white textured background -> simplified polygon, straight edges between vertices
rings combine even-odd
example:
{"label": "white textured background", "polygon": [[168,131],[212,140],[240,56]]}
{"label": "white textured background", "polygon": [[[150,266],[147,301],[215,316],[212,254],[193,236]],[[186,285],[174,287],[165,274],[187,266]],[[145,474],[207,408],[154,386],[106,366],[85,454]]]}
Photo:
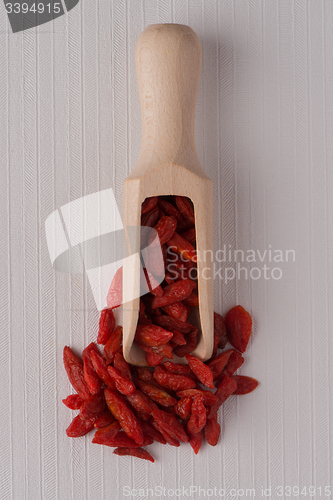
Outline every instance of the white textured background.
{"label": "white textured background", "polygon": [[[0,289],[1,306],[0,391],[0,499],[94,500],[124,498],[123,487],[144,488],[159,485],[171,488],[195,486],[203,488],[256,488],[256,498],[262,498],[261,487],[272,486],[272,499],[279,499],[276,486],[317,486],[317,499],[330,482],[332,444],[332,392],[333,210],[333,2],[329,0],[83,0],[67,15],[33,30],[12,34],[4,9],[0,4],[0,184],[1,244]],[[86,278],[55,273],[50,264],[44,232],[45,218],[58,207],[81,196],[112,187],[121,206],[123,181],[137,159],[141,134],[140,113],[134,65],[134,50],[137,37],[148,24],[170,22],[189,24],[199,35],[204,53],[197,109],[196,135],[199,158],[215,184],[215,249],[225,244],[238,249],[295,249],[297,261],[282,264],[283,276],[280,280],[215,281],[215,308],[222,313],[238,302],[254,314],[254,332],[241,373],[257,377],[261,386],[251,395],[227,400],[221,418],[223,437],[215,448],[205,445],[196,457],[188,444],[177,448],[156,444],[152,447],[156,464],[112,456],[112,450],[91,444],[91,436],[72,441],[64,435],[72,413],[60,401],[71,391],[62,364],[62,349],[66,343],[80,350],[95,337],[98,318]]]}

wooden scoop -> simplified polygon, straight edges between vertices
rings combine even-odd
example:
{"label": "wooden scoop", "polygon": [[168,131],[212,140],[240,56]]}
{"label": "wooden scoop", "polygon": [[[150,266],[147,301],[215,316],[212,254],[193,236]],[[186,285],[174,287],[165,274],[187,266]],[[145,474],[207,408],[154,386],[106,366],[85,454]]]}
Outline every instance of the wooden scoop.
{"label": "wooden scoop", "polygon": [[133,170],[124,182],[124,206],[123,217],[124,227],[138,227],[134,238],[127,238],[127,249],[133,258],[123,259],[123,351],[125,359],[130,363],[142,366],[146,364],[143,351],[133,342],[138,320],[140,280],[140,236],[141,204],[145,198],[158,195],[177,195],[189,197],[194,204],[197,249],[198,257],[199,330],[201,334],[194,355],[203,360],[210,359],[213,347],[213,184],[200,165],[196,152],[194,134],[196,100],[199,82],[201,65],[201,46],[198,36],[189,26],[173,24],[158,24],[149,26],[139,36],[136,47],[136,68],[142,114],[142,141],[139,157]]}

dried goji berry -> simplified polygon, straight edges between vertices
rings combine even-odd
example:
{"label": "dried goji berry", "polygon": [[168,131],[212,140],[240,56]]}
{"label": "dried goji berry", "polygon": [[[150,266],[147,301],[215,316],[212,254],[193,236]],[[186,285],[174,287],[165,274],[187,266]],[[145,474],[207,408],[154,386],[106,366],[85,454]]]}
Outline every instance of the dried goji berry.
{"label": "dried goji berry", "polygon": [[114,356],[113,365],[122,375],[124,377],[131,381],[133,381],[130,366],[124,358],[122,352],[117,352]]}
{"label": "dried goji berry", "polygon": [[72,410],[76,410],[80,409],[81,406],[84,401],[81,396],[80,396],[77,394],[74,394],[67,396],[67,398],[62,400],[62,401],[68,408]]}
{"label": "dried goji berry", "polygon": [[236,381],[232,378],[225,375],[219,384],[217,389],[215,392],[215,396],[218,397],[218,401],[211,406],[208,411],[208,417],[210,418],[214,413],[218,411],[219,407],[223,404],[230,395],[233,394],[237,387]]}
{"label": "dried goji berry", "polygon": [[163,426],[159,424],[156,420],[152,420],[152,422],[151,422],[153,426],[163,437],[167,443],[173,446],[178,447],[180,446],[180,444],[179,440],[170,435],[163,427]]}
{"label": "dried goji berry", "polygon": [[157,235],[154,233],[149,236],[148,243],[151,245],[158,244],[162,245],[166,243],[173,235],[176,229],[177,225],[177,219],[173,216],[162,216],[154,227],[154,229],[157,233]]}
{"label": "dried goji berry", "polygon": [[148,396],[154,401],[162,406],[168,407],[169,406],[174,406],[178,401],[163,390],[155,386],[148,382],[141,380],[137,380],[136,383],[143,393],[144,393]]}
{"label": "dried goji berry", "polygon": [[136,389],[131,395],[127,396],[127,399],[134,409],[140,412],[151,414],[154,410],[158,409],[157,405],[145,394],[138,389]]}
{"label": "dried goji berry", "polygon": [[189,397],[185,397],[178,401],[177,405],[175,405],[174,410],[175,414],[180,418],[183,420],[187,420],[188,419],[190,414],[191,408],[192,399]]}
{"label": "dried goji berry", "polygon": [[113,420],[109,425],[102,427],[104,428],[99,428],[95,433],[94,437],[92,441],[94,443],[103,444],[107,441],[113,438],[117,435],[121,428],[121,427],[118,421],[114,419],[112,415]]}
{"label": "dried goji berry", "polygon": [[196,283],[190,279],[186,279],[171,284],[166,286],[163,290],[163,295],[160,297],[154,297],[152,304],[152,308],[163,307],[178,302],[184,299],[189,296],[196,287]]}
{"label": "dried goji berry", "polygon": [[109,410],[105,410],[96,421],[94,425],[95,428],[97,429],[104,428],[115,422],[115,419]]}
{"label": "dried goji berry", "polygon": [[142,429],[138,420],[135,416],[133,412],[127,405],[124,400],[122,396],[115,391],[109,389],[105,389],[104,392],[106,402],[109,409],[115,418],[117,419],[121,426],[128,436],[141,445],[143,444],[143,434]]}
{"label": "dried goji berry", "polygon": [[99,436],[96,436],[97,432],[96,432],[92,442],[96,444],[101,444],[106,446],[115,447],[129,447],[133,448],[137,447],[146,446],[153,443],[153,438],[146,436],[143,437],[143,441],[141,444],[137,443],[134,439],[130,438],[124,431],[119,431],[115,436],[107,439]]}
{"label": "dried goji berry", "polygon": [[164,356],[162,356],[152,352],[146,352],[145,355],[145,359],[148,366],[156,366],[162,363]]}
{"label": "dried goji berry", "polygon": [[122,303],[122,281],[123,269],[121,266],[116,272],[111,283],[107,296],[107,304],[108,308],[115,308],[121,305]]}
{"label": "dried goji berry", "polygon": [[187,354],[191,353],[195,348],[197,343],[197,339],[198,331],[197,329],[192,331],[187,335],[186,340],[186,345],[181,345],[174,348],[174,353],[179,357],[183,357]]}
{"label": "dried goji berry", "polygon": [[206,424],[204,428],[204,432],[207,443],[211,445],[212,446],[216,446],[217,443],[220,435],[220,431],[221,431],[220,425],[217,420],[217,413],[211,416],[213,417],[207,418]]}
{"label": "dried goji berry", "polygon": [[114,389],[116,388],[114,380],[111,378],[107,370],[107,366],[105,360],[99,354],[94,351],[91,351],[91,358],[93,365],[94,368],[96,372],[101,379],[110,389]]}
{"label": "dried goji berry", "polygon": [[239,352],[235,350],[231,350],[231,353],[227,364],[222,373],[231,377],[244,362],[244,358],[243,357]]}
{"label": "dried goji berry", "polygon": [[188,433],[189,437],[189,443],[196,454],[198,454],[199,451],[201,447],[203,439],[203,435],[202,431],[201,431],[196,434],[192,434]]}
{"label": "dried goji berry", "polygon": [[197,262],[197,254],[195,249],[191,243],[175,231],[173,235],[167,242],[167,246],[171,248],[181,255],[185,258],[194,261],[192,262]]}
{"label": "dried goji berry", "polygon": [[236,381],[237,385],[237,387],[233,394],[238,395],[242,395],[247,394],[253,391],[258,385],[258,381],[255,379],[251,377],[238,375],[234,375],[232,378]]}
{"label": "dried goji berry", "polygon": [[175,374],[184,375],[191,377],[193,375],[190,366],[172,362],[166,360],[163,364],[164,368],[170,372]]}
{"label": "dried goji berry", "polygon": [[251,335],[252,325],[252,320],[250,314],[241,306],[238,305],[229,310],[227,314],[226,313],[225,324],[227,333],[227,337],[232,346],[236,349],[242,353],[245,352],[247,346]]}
{"label": "dried goji berry", "polygon": [[200,432],[204,428],[206,421],[206,409],[203,403],[203,396],[200,395],[193,398],[190,417],[187,423],[187,432],[191,434],[196,434]]}
{"label": "dried goji berry", "polygon": [[170,390],[174,391],[178,391],[192,388],[196,387],[196,382],[191,378],[183,375],[179,375],[168,372],[157,365],[153,374],[154,377],[160,385]]}
{"label": "dried goji berry", "polygon": [[141,344],[144,344],[148,346],[152,346],[152,347],[161,345],[165,344],[172,338],[173,334],[169,331],[157,325],[138,325],[135,336],[135,340]]}
{"label": "dried goji berry", "polygon": [[213,376],[214,380],[215,379],[222,373],[222,371],[226,366],[231,355],[233,351],[232,350],[228,350],[223,352],[222,352],[214,359],[208,363],[208,367],[211,369]]}
{"label": "dried goji berry", "polygon": [[214,337],[215,339],[215,335],[218,340],[218,347],[223,350],[227,343],[227,338],[225,325],[224,320],[222,316],[215,312],[214,313]]}
{"label": "dried goji berry", "polygon": [[65,346],[63,352],[63,361],[65,369],[71,384],[78,394],[83,399],[88,399],[90,396],[90,392],[88,387],[84,378],[83,364],[80,358],[74,353],[70,347]]}
{"label": "dried goji berry", "polygon": [[153,209],[146,213],[141,216],[141,226],[150,227],[154,227],[159,216],[159,207],[157,206],[156,205]]}
{"label": "dried goji berry", "polygon": [[97,343],[100,344],[105,345],[107,342],[115,327],[115,318],[112,309],[107,308],[102,310],[99,322],[99,329],[97,339]]}
{"label": "dried goji berry", "polygon": [[213,375],[211,369],[200,360],[194,356],[186,353],[186,358],[190,367],[202,384],[212,389],[214,388]]}
{"label": "dried goji berry", "polygon": [[127,396],[132,394],[135,390],[135,386],[132,381],[131,381],[124,377],[123,376],[117,369],[110,365],[109,365],[107,369],[109,374],[114,381],[115,383],[116,389],[122,394]]}
{"label": "dried goji berry", "polygon": [[71,423],[66,430],[66,433],[68,437],[72,437],[74,438],[83,436],[89,432],[94,428],[94,425],[95,419],[85,420],[87,419],[82,418],[80,414],[75,417],[74,418]]}
{"label": "dried goji berry", "polygon": [[174,216],[177,220],[177,224],[181,224],[182,225],[184,224],[184,220],[178,209],[173,205],[167,201],[163,199],[159,198],[158,203],[159,207],[163,210],[163,212],[169,216]]}
{"label": "dried goji berry", "polygon": [[93,419],[97,420],[101,416],[104,411],[106,406],[104,396],[102,392],[98,394],[92,395],[86,400],[84,402],[80,408],[80,413],[81,417],[87,420]]}
{"label": "dried goji berry", "polygon": [[151,293],[156,296],[160,296],[159,297],[163,295],[163,290],[160,284],[159,283],[151,273],[145,268],[143,268],[147,285],[150,293]]}
{"label": "dried goji berry", "polygon": [[186,197],[180,196],[175,196],[175,199],[176,205],[179,211],[183,217],[184,219],[188,219],[193,225],[195,221],[193,209],[189,201]]}
{"label": "dried goji berry", "polygon": [[172,346],[168,343],[157,346],[148,346],[136,341],[136,342],[139,346],[141,348],[147,353],[154,354],[163,358],[166,357],[170,359],[173,359]]}
{"label": "dried goji berry", "polygon": [[103,354],[107,364],[113,363],[113,359],[116,353],[121,351],[122,344],[123,330],[121,326],[117,326],[115,330],[114,330],[104,348]]}
{"label": "dried goji berry", "polygon": [[148,422],[146,421],[141,421],[141,426],[143,430],[145,436],[148,436],[152,438],[156,441],[162,444],[166,444],[166,440],[165,439],[159,431],[155,428]]}
{"label": "dried goji berry", "polygon": [[183,322],[187,321],[188,311],[186,305],[181,302],[178,302],[162,307],[163,311],[167,313],[170,316]]}
{"label": "dried goji berry", "polygon": [[164,429],[168,432],[169,435],[176,439],[180,440],[184,442],[188,442],[188,437],[182,425],[177,418],[172,414],[162,410],[157,409],[152,412],[152,416],[157,423]]}
{"label": "dried goji berry", "polygon": [[166,329],[171,331],[175,329],[184,334],[188,333],[194,330],[194,327],[188,322],[183,322],[167,315],[156,315],[152,318],[154,323]]}
{"label": "dried goji berry", "polygon": [[153,196],[155,197],[150,197],[146,198],[142,204],[141,209],[141,214],[144,214],[148,212],[154,208],[157,204],[158,200],[158,196]]}
{"label": "dried goji berry", "polygon": [[171,338],[170,344],[174,346],[179,345],[186,345],[186,341],[184,335],[180,332],[177,330],[173,329],[172,331],[173,335],[172,340]]}
{"label": "dried goji berry", "polygon": [[196,238],[196,232],[195,227],[193,227],[189,229],[188,230],[181,233],[180,232],[180,236],[181,236],[185,239],[191,243],[195,242]]}
{"label": "dried goji berry", "polygon": [[121,456],[133,456],[142,459],[149,460],[149,461],[154,463],[154,458],[150,455],[148,451],[147,451],[142,448],[134,448],[122,447],[118,447],[112,452],[115,454]]}
{"label": "dried goji berry", "polygon": [[213,393],[209,391],[198,389],[185,389],[187,390],[177,391],[177,396],[181,398],[188,397],[194,398],[194,397],[198,396],[202,396],[203,398],[204,405],[210,406],[218,401],[218,397]]}
{"label": "dried goji berry", "polygon": [[188,306],[195,307],[199,305],[199,300],[198,295],[196,292],[192,292],[190,296],[183,300],[183,303]]}
{"label": "dried goji berry", "polygon": [[82,354],[83,364],[84,378],[91,394],[98,394],[101,390],[102,382],[95,370],[91,358],[91,351],[98,353],[98,351],[96,346],[93,342],[84,349]]}

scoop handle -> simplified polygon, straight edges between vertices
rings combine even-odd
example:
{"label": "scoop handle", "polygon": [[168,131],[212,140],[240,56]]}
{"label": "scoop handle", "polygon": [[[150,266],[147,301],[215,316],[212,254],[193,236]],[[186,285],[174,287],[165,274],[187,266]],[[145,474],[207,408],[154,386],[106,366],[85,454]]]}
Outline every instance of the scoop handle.
{"label": "scoop handle", "polygon": [[137,42],[135,58],[142,117],[142,139],[140,156],[150,156],[154,154],[163,163],[176,161],[181,164],[190,158],[196,157],[194,133],[196,103],[201,69],[201,46],[198,36],[189,26],[177,24],[157,24],[148,26],[140,35]]}

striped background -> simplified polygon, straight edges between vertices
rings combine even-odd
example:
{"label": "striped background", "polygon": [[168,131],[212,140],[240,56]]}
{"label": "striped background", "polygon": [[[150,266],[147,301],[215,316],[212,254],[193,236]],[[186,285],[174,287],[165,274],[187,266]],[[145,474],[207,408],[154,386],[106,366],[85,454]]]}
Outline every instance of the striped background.
{"label": "striped background", "polygon": [[[332,350],[333,252],[333,4],[331,0],[83,0],[67,15],[27,32],[12,34],[4,7],[0,5],[0,214],[1,220],[0,265],[0,426],[1,430],[0,473],[1,499],[93,500],[127,498],[124,487],[135,488],[225,488],[227,494],[231,488],[256,488],[256,498],[262,498],[261,488],[272,486],[272,499],[279,499],[277,486],[317,486],[317,499],[330,483],[330,459],[332,452],[332,370],[329,364]],[[205,445],[196,457],[188,444],[177,448],[153,444],[154,465],[112,455],[112,450],[91,444],[91,437],[69,440],[64,432],[72,417],[61,401],[71,391],[62,366],[62,348],[66,343],[80,350],[95,337],[98,318],[86,277],[55,273],[50,265],[43,224],[50,213],[67,202],[111,186],[121,207],[123,181],[137,159],[141,137],[140,112],[134,65],[134,50],[137,37],[148,24],[170,22],[189,24],[199,35],[204,53],[196,119],[196,136],[199,158],[215,184],[215,248],[274,250],[295,249],[296,261],[277,264],[284,271],[280,280],[215,280],[215,309],[223,313],[238,302],[253,313],[254,332],[241,373],[256,377],[261,385],[253,394],[228,400],[220,417],[222,437],[215,449]],[[197,491],[191,498],[204,498]]]}

